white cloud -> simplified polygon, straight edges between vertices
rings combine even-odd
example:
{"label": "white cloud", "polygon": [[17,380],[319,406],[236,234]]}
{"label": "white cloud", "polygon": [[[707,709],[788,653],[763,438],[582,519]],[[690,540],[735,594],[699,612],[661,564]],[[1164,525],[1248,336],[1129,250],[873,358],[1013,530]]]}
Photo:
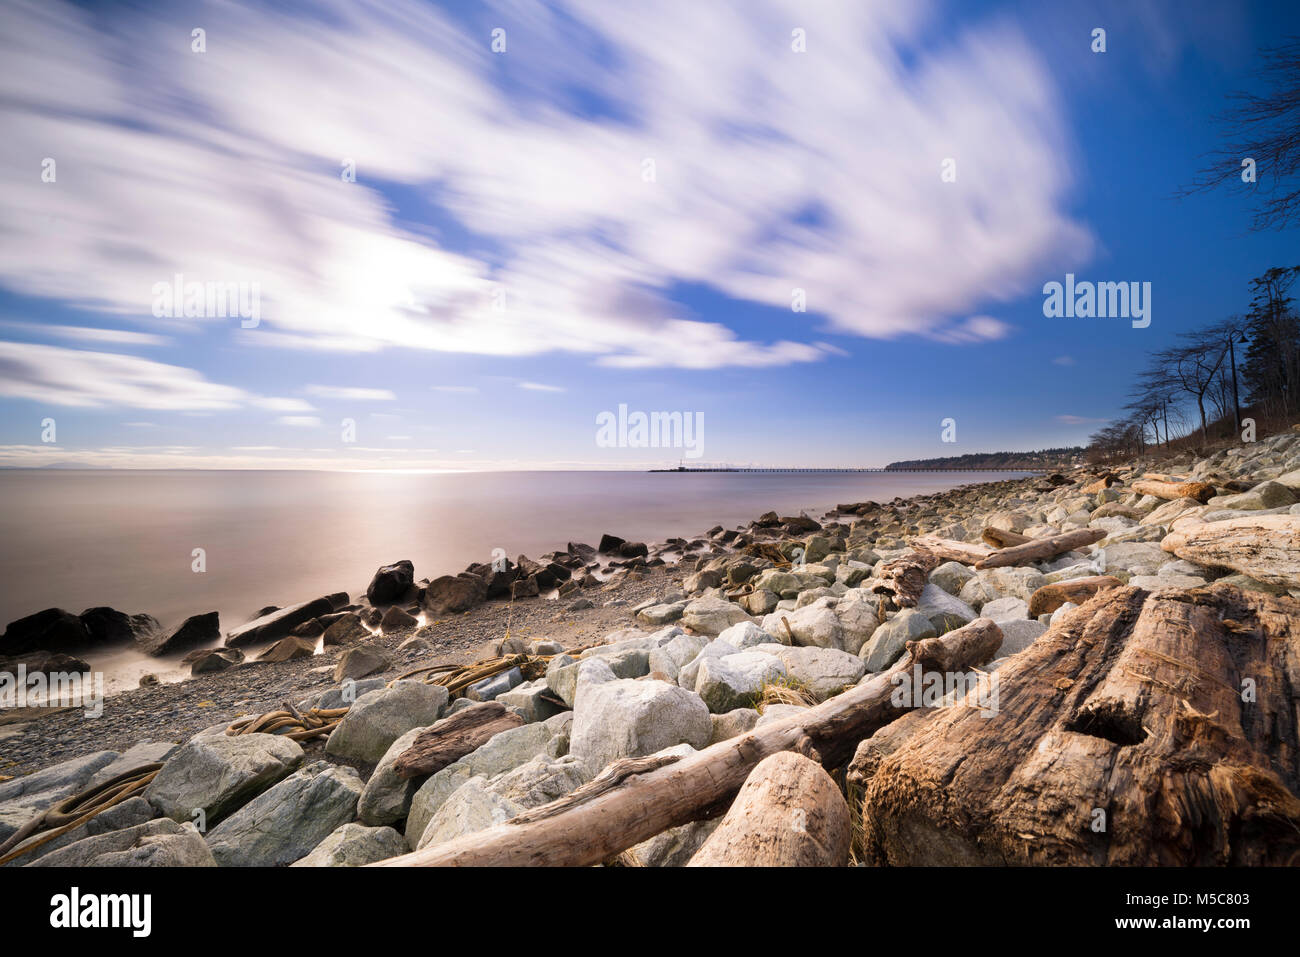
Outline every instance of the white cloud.
{"label": "white cloud", "polygon": [[0,395],[60,406],[87,407],[124,407],[177,411],[239,408],[251,397],[241,389],[210,382],[195,370],[131,356],[76,350],[55,346],[0,341]]}
{"label": "white cloud", "polygon": [[1055,420],[1064,424],[1075,425],[1103,422],[1108,420],[1101,418],[1085,417],[1071,414],[1063,414],[1055,416]]}
{"label": "white cloud", "polygon": [[306,387],[305,391],[309,394],[329,399],[356,401],[392,401],[396,399],[395,394],[389,390],[383,389],[356,387],[344,387],[312,385]]}
{"label": "white cloud", "polygon": [[474,386],[449,386],[432,386],[431,389],[435,391],[450,393],[478,393],[479,389]]}
{"label": "white cloud", "polygon": [[301,399],[286,397],[266,397],[253,399],[253,405],[270,411],[286,413],[299,412],[311,412],[316,410],[311,404]]}
{"label": "white cloud", "polygon": [[121,345],[156,346],[169,344],[173,341],[168,337],[155,334],[116,329],[59,325],[33,322],[5,321],[0,326],[29,333],[88,342]]}
{"label": "white cloud", "polygon": [[321,418],[314,416],[281,416],[276,419],[277,424],[295,427],[318,427],[321,423]]}
{"label": "white cloud", "polygon": [[[259,283],[264,321],[254,330],[226,321],[237,342],[355,352],[390,347],[504,355],[575,351],[610,366],[761,367],[819,360],[831,352],[824,343],[799,341],[823,324],[840,333],[887,337],[917,333],[956,343],[1000,338],[997,327],[950,326],[951,320],[1021,293],[1040,268],[1085,257],[1092,240],[1067,212],[1070,157],[1051,77],[1028,38],[1002,23],[975,24],[935,47],[932,5],[748,3],[725,6],[680,0],[639,7],[575,0],[560,12],[499,0],[489,17],[530,38],[512,49],[509,89],[484,41],[417,0],[311,3],[320,16],[288,17],[239,2],[214,12],[221,42],[196,56],[172,15],[133,8],[102,19],[68,3],[10,3],[0,14],[0,96],[6,100],[6,136],[0,146],[0,195],[7,226],[0,238],[0,282],[24,294],[54,297],[110,312],[147,315],[152,285],[180,271],[188,280]],[[734,298],[789,309],[793,288],[805,289],[811,316],[791,312],[787,338],[761,343],[687,313],[667,299],[670,286],[705,283]],[[394,225],[389,201],[371,186],[386,180],[411,186],[502,250],[491,262],[447,249]],[[575,91],[605,103],[612,120],[572,112]],[[60,160],[58,184],[41,183],[33,156]],[[790,24],[807,29],[808,53],[789,51]],[[358,183],[340,181],[340,157],[356,160]],[[940,162],[956,159],[957,182],[941,182]],[[645,158],[655,162],[655,182],[641,179]]]}
{"label": "white cloud", "polygon": [[557,393],[566,392],[564,387],[533,382],[527,381],[518,382],[518,387],[524,390]]}

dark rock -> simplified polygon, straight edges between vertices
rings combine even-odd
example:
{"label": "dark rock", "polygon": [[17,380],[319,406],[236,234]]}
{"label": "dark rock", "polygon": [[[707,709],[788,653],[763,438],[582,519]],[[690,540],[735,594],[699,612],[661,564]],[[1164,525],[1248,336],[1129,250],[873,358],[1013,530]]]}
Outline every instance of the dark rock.
{"label": "dark rock", "polygon": [[18,666],[24,666],[27,674],[78,673],[90,672],[90,665],[82,659],[63,653],[38,650],[7,658],[0,658],[0,673],[17,674]]}
{"label": "dark rock", "polygon": [[294,637],[309,638],[319,637],[326,630],[326,626],[322,618],[316,618],[298,625],[290,630],[290,635]]}
{"label": "dark rock", "polygon": [[218,641],[220,637],[220,630],[218,613],[214,612],[189,617],[170,636],[162,637],[163,633],[159,632],[143,643],[145,652],[153,656],[158,656],[192,648],[196,646]]}
{"label": "dark rock", "polygon": [[626,543],[626,540],[607,533],[602,535],[597,551],[601,553],[612,554],[617,552],[620,547]]}
{"label": "dark rock", "polygon": [[430,582],[425,592],[423,603],[425,610],[434,615],[465,612],[485,599],[487,591],[486,585],[482,579],[473,575],[460,575],[458,576],[442,576]]}
{"label": "dark rock", "polygon": [[281,639],[255,660],[259,662],[283,662],[313,656],[315,652],[316,644],[314,640],[290,636]]}
{"label": "dark rock", "polygon": [[418,622],[417,618],[408,613],[398,606],[394,605],[388,609],[381,620],[380,627],[381,631],[386,634],[416,626]]}
{"label": "dark rock", "polygon": [[776,527],[782,523],[775,511],[768,511],[760,516],[758,520],[751,524],[757,527],[764,528]]}
{"label": "dark rock", "polygon": [[4,634],[0,639],[0,654],[13,655],[42,649],[56,651],[86,647],[90,642],[90,634],[80,618],[63,609],[49,608],[9,623]]}
{"label": "dark rock", "polygon": [[280,610],[280,606],[275,606],[266,606],[254,613],[247,621],[251,622],[277,611]]}
{"label": "dark rock", "polygon": [[110,607],[102,606],[87,609],[79,616],[88,633],[90,643],[97,645],[106,645],[130,641],[135,637],[130,617],[124,613]]}
{"label": "dark rock", "polygon": [[357,614],[345,613],[329,625],[324,632],[323,643],[325,647],[350,645],[368,639],[371,635]]}
{"label": "dark rock", "polygon": [[151,673],[141,674],[137,687],[143,688],[150,687],[157,687],[160,683],[160,679],[155,675]]}
{"label": "dark rock", "polygon": [[511,586],[519,574],[518,566],[506,559],[503,567],[498,567],[491,563],[477,563],[470,566],[466,571],[483,579],[486,586],[486,598],[490,599],[509,595]]}
{"label": "dark rock", "polygon": [[348,592],[340,592],[331,594],[326,597],[331,603],[336,612],[348,606],[350,600]]}
{"label": "dark rock", "polygon": [[512,590],[512,597],[517,599],[520,598],[537,597],[540,593],[538,582],[536,576],[530,576],[530,577],[518,580],[513,583]]}
{"label": "dark rock", "polygon": [[374,608],[367,608],[357,613],[361,619],[369,628],[378,629],[382,618],[382,612]]}
{"label": "dark rock", "polygon": [[220,648],[216,649],[198,649],[186,655],[182,660],[182,664],[191,664],[191,676],[222,671],[242,663],[245,657],[242,651],[237,649]]}
{"label": "dark rock", "polygon": [[293,628],[316,617],[334,612],[334,604],[328,596],[286,607],[256,619],[227,633],[225,645],[229,647],[238,647],[279,638],[288,635]]}
{"label": "dark rock", "polygon": [[414,564],[408,560],[402,560],[393,564],[384,566],[377,570],[366,592],[367,598],[371,604],[376,606],[390,604],[399,601],[414,584]]}
{"label": "dark rock", "polygon": [[333,675],[335,682],[340,682],[349,679],[357,679],[386,671],[391,665],[390,659],[380,651],[372,648],[357,647],[345,651],[336,666]]}

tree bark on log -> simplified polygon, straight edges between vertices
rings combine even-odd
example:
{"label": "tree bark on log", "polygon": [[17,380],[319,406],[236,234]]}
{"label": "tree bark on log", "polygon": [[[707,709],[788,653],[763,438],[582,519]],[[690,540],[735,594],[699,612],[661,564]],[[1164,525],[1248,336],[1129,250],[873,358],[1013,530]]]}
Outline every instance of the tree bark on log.
{"label": "tree bark on log", "polygon": [[1096,480],[1084,486],[1081,490],[1082,494],[1095,494],[1100,492],[1114,484],[1116,477],[1109,473],[1102,476]]}
{"label": "tree bark on log", "polygon": [[918,664],[923,671],[956,672],[989,661],[1003,640],[1002,631],[990,619],[980,619],[939,637],[908,643],[907,651],[893,667],[870,678],[867,682],[787,719],[719,743],[686,758],[654,757],[624,759],[611,763],[594,780],[555,802],[524,812],[506,823],[372,866],[510,866],[533,865],[581,866],[599,863],[663,831],[720,811],[764,758],[785,751],[798,751],[830,767],[839,767],[852,755],[857,743],[911,708],[895,701],[897,684]]}
{"label": "tree bark on log", "polygon": [[882,865],[1283,865],[1300,863],[1300,715],[1300,601],[1216,584],[1191,590],[1153,594],[1129,585],[1100,593],[998,669],[998,708],[993,715],[966,708],[937,710],[928,717],[910,717],[860,746],[849,779],[866,789],[862,808],[867,861]]}
{"label": "tree bark on log", "polygon": [[1132,486],[1133,491],[1145,495],[1149,495],[1167,500],[1173,500],[1184,497],[1192,498],[1203,504],[1216,494],[1216,488],[1209,483],[1164,481],[1148,479],[1134,482]]}
{"label": "tree bark on log", "polygon": [[975,569],[982,569],[1029,564],[1034,561],[1050,559],[1069,551],[1092,544],[1106,537],[1109,533],[1103,529],[1084,528],[1045,538],[1034,539],[1023,544],[1000,550],[975,565]]}
{"label": "tree bark on log", "polygon": [[1265,583],[1291,588],[1300,588],[1300,516],[1288,515],[1247,516],[1220,522],[1202,523],[1172,531],[1161,540],[1161,548],[1179,557],[1202,565],[1229,568]]}
{"label": "tree bark on log", "polygon": [[1053,612],[1068,602],[1083,604],[1100,591],[1122,585],[1122,581],[1115,576],[1092,576],[1053,583],[1041,587],[1034,591],[1029,602],[1029,617],[1036,618],[1042,614]]}
{"label": "tree bark on log", "polygon": [[909,545],[914,550],[934,555],[945,561],[954,561],[967,565],[973,565],[992,554],[992,550],[987,546],[940,538],[936,536],[922,536],[909,541]]}
{"label": "tree bark on log", "polygon": [[746,780],[724,818],[689,862],[690,867],[724,866],[807,867],[846,866],[850,856],[851,824],[849,809],[836,783],[820,765],[797,753],[785,752],[763,759]]}
{"label": "tree bark on log", "polygon": [[984,542],[997,549],[1012,547],[1030,542],[1031,538],[1014,531],[990,527],[986,527],[983,531],[981,537]]}
{"label": "tree bark on log", "polygon": [[433,774],[481,746],[497,733],[525,724],[524,720],[499,702],[491,701],[470,707],[438,722],[418,735],[409,748],[400,754],[394,764],[394,770],[401,779],[410,779]]}
{"label": "tree bark on log", "polygon": [[863,582],[860,587],[868,588],[871,592],[890,596],[899,609],[916,606],[930,573],[942,562],[937,556],[924,552],[913,552],[884,564],[880,577]]}

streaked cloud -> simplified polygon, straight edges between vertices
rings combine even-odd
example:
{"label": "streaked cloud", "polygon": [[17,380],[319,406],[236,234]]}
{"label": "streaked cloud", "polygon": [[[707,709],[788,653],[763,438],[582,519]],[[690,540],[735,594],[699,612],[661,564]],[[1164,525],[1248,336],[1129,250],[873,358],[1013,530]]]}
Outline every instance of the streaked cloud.
{"label": "streaked cloud", "polygon": [[392,401],[396,399],[396,395],[392,391],[385,389],[358,387],[346,387],[315,385],[310,385],[304,390],[309,394],[328,399],[356,401]]}

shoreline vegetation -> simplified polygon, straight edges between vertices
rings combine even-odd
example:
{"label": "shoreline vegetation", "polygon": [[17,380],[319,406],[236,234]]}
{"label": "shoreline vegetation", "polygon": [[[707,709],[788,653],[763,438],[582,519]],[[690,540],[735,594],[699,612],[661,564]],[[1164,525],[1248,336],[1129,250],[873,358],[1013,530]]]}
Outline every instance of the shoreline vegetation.
{"label": "shoreline vegetation", "polygon": [[[71,670],[87,641],[129,642],[191,654],[192,679],[111,694],[95,719],[72,707],[0,712],[0,857],[49,836],[19,834],[49,810],[125,771],[149,769],[145,785],[6,865],[350,865],[374,863],[760,864],[1284,864],[1300,853],[1300,778],[1288,758],[1300,745],[1287,713],[1300,667],[1300,436],[1294,430],[1199,456],[1190,451],[1068,468],[885,502],[843,502],[823,516],[763,514],[746,525],[648,545],[615,537],[418,581],[410,561],[380,567],[364,595],[331,594],[261,612],[208,648],[216,622],[199,615],[168,635],[147,618],[99,608],[77,616],[54,608],[11,624],[0,641],[1,669]],[[281,731],[324,725],[326,734],[226,733],[274,710],[289,716]]]}

